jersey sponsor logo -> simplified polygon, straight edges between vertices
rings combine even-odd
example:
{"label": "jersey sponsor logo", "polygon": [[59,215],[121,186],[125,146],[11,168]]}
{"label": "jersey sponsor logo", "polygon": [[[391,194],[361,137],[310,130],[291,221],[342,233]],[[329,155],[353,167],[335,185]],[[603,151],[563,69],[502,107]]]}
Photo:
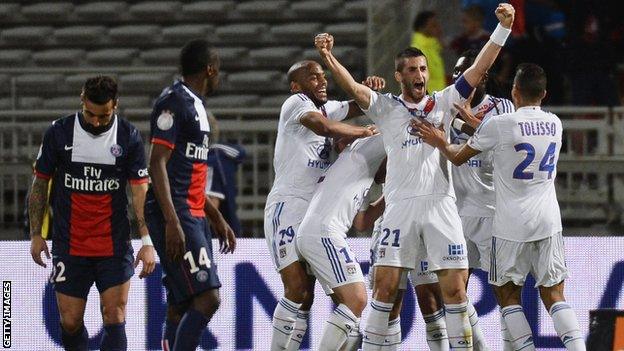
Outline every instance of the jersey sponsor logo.
{"label": "jersey sponsor logo", "polygon": [[150,174],[148,174],[148,169],[146,168],[142,168],[144,169],[139,169],[137,173],[139,177],[146,177]]}
{"label": "jersey sponsor logo", "polygon": [[329,144],[325,143],[317,147],[317,153],[321,159],[325,160],[329,158],[331,149],[331,147]]}
{"label": "jersey sponsor logo", "polygon": [[65,151],[68,151],[73,149],[73,145],[65,145],[64,148]]}
{"label": "jersey sponsor logo", "polygon": [[307,167],[314,168],[324,169],[328,168],[331,164],[331,162],[330,161],[320,160],[315,160],[309,159],[307,163]]}
{"label": "jersey sponsor logo", "polygon": [[467,161],[467,165],[470,167],[476,167],[478,168],[482,166],[482,161],[477,159],[471,159]]}
{"label": "jersey sponsor logo", "polygon": [[519,122],[517,123],[520,128],[521,134],[523,136],[555,136],[556,132],[556,122],[538,121],[525,121],[523,122]]}
{"label": "jersey sponsor logo", "polygon": [[208,156],[209,148],[205,146],[201,145],[201,146],[194,143],[188,142],[187,143],[185,152],[185,156],[188,158],[202,160],[207,160]]}
{"label": "jersey sponsor logo", "polygon": [[[415,146],[420,144],[423,142],[422,138],[418,137],[418,134],[417,130],[412,127],[409,123],[406,128],[407,133],[410,137],[404,141],[403,142],[401,148],[404,149],[411,146]],[[414,138],[410,136],[414,136],[416,138]]]}
{"label": "jersey sponsor logo", "polygon": [[441,258],[445,261],[456,261],[458,262],[467,260],[467,258],[465,252],[464,244],[449,244],[448,247],[448,256],[444,256]]}
{"label": "jersey sponsor logo", "polygon": [[106,192],[117,190],[120,188],[120,181],[116,178],[110,178],[100,179],[102,175],[102,170],[91,166],[85,166],[83,170],[83,177],[75,177],[68,173],[65,173],[64,182],[65,187],[72,190],[83,191]]}
{"label": "jersey sponsor logo", "polygon": [[111,154],[115,157],[120,157],[123,153],[123,149],[119,144],[115,144],[111,146],[110,149]]}
{"label": "jersey sponsor logo", "polygon": [[157,123],[156,123],[158,128],[164,131],[169,130],[173,125],[173,121],[174,115],[171,111],[167,110],[163,110],[160,115],[157,119]]}

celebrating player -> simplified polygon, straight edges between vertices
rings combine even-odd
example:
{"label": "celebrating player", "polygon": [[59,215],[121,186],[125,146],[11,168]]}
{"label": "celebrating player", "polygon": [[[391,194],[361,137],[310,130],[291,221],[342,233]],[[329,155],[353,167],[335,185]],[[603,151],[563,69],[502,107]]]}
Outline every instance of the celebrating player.
{"label": "celebrating player", "polygon": [[[276,269],[280,274],[284,287],[284,296],[279,302],[274,311],[271,350],[297,350],[307,328],[308,312],[313,301],[314,277],[308,275],[300,262],[295,247],[295,235],[304,216],[320,175],[331,165],[331,137],[364,137],[373,135],[373,128],[354,126],[339,121],[357,116],[362,113],[355,103],[327,100],[327,81],[320,65],[313,61],[300,61],[291,66],[288,72],[288,78],[292,94],[281,107],[274,159],[275,179],[265,205],[264,226],[265,237]],[[374,88],[383,87],[383,79],[369,77],[368,81]]]}
{"label": "celebrating player", "polygon": [[358,350],[359,321],[367,299],[366,289],[361,269],[354,254],[350,249],[346,240],[347,232],[351,226],[354,218],[366,197],[370,186],[383,161],[385,154],[382,137],[376,135],[366,138],[356,140],[345,149],[327,172],[321,176],[320,183],[310,202],[308,209],[296,235],[296,246],[302,257],[328,294],[333,294],[333,299],[338,305],[326,323],[320,344],[319,350],[338,350],[348,343],[348,350]]}
{"label": "celebrating player", "polygon": [[517,111],[510,114],[490,117],[480,125],[475,134],[465,145],[448,145],[440,131],[427,125],[422,125],[419,130],[424,140],[440,149],[446,157],[458,166],[482,152],[492,151],[496,200],[490,261],[489,281],[493,285],[514,349],[535,350],[530,328],[520,304],[521,290],[528,273],[532,274],[540,291],[540,296],[554,323],[557,333],[568,350],[585,350],[584,342],[575,313],[566,302],[563,294],[564,279],[569,275],[565,264],[560,212],[555,191],[556,166],[562,141],[562,123],[556,115],[541,111],[540,104],[546,93],[546,76],[542,68],[534,64],[522,64],[517,69],[512,90],[512,98]]}
{"label": "celebrating player", "polygon": [[[49,281],[54,285],[61,322],[61,341],[66,350],[88,350],[88,334],[83,321],[88,293],[94,282],[99,290],[104,327],[101,350],[126,350],[125,311],[131,277],[139,261],[143,262],[140,278],[150,275],[155,266],[155,253],[146,227],[143,212],[148,178],[142,139],[137,129],[127,121],[116,115],[118,85],[111,77],[97,76],[86,80],[81,93],[82,111],[54,121],[45,133],[35,168],[35,175],[29,199],[29,212],[31,223],[31,255],[37,264],[46,267],[41,257],[42,251],[50,258],[46,242],[41,236],[42,221],[47,204],[48,184],[53,177],[54,198],[52,204],[55,217],[52,233],[53,271]],[[129,181],[139,232],[144,243],[133,264],[133,250],[129,239],[130,227],[127,215],[126,185]]]}
{"label": "celebrating player", "polygon": [[163,282],[167,290],[167,316],[163,344],[164,350],[196,350],[201,334],[220,304],[218,289],[221,285],[212,256],[212,244],[205,217],[207,212],[211,220],[218,220],[220,223],[212,223],[220,240],[222,252],[233,252],[236,243],[234,235],[227,225],[222,223],[223,217],[215,215],[219,212],[210,201],[206,201],[205,190],[210,128],[205,108],[204,96],[214,92],[218,84],[219,70],[219,60],[217,54],[205,40],[192,40],[181,49],[180,62],[183,79],[164,90],[155,103],[151,117],[151,138],[152,148],[150,162],[152,186],[148,193],[146,208],[148,223],[164,271]]}
{"label": "celebrating player", "polygon": [[454,109],[453,103],[463,103],[495,60],[510,31],[514,16],[513,6],[502,3],[495,11],[500,23],[474,62],[455,83],[432,97],[426,96],[426,82],[428,78],[426,59],[420,50],[410,47],[397,55],[395,78],[401,85],[402,95],[398,97],[379,94],[354,81],[350,74],[332,55],[333,37],[328,34],[319,34],[315,40],[318,51],[341,88],[346,91],[378,126],[382,134],[388,158],[387,178],[384,190],[386,209],[384,213],[383,228],[388,234],[387,245],[381,245],[378,251],[372,307],[364,333],[364,350],[379,349],[387,337],[388,317],[393,305],[402,270],[416,268],[416,260],[419,252],[425,252],[429,270],[437,273],[445,306],[448,336],[451,348],[463,348],[472,349],[472,338],[468,316],[465,288],[467,277],[467,259],[461,223],[454,200],[453,188],[449,180],[450,165],[441,158],[440,152],[421,142],[410,125],[410,119],[415,116],[428,120],[437,126],[448,123]]}

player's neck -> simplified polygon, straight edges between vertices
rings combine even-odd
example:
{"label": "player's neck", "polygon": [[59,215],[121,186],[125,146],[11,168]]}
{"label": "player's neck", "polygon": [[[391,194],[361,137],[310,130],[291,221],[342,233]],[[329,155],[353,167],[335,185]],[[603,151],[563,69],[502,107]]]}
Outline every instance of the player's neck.
{"label": "player's neck", "polygon": [[196,94],[200,97],[202,97],[206,95],[206,85],[204,79],[199,77],[191,76],[186,76],[188,77],[183,77],[183,83],[188,87]]}

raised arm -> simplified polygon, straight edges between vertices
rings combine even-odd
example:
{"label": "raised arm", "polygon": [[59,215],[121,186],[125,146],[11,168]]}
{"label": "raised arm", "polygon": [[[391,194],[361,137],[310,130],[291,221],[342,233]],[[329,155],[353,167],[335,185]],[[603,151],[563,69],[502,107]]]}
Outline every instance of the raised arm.
{"label": "raised arm", "polygon": [[317,34],[315,38],[315,45],[320,55],[327,67],[332,73],[333,78],[343,91],[345,91],[362,109],[369,109],[371,89],[355,81],[355,80],[348,71],[333,55],[331,51],[332,50],[334,41],[333,36],[327,33]]}
{"label": "raised arm", "polygon": [[485,74],[490,68],[496,59],[507,37],[511,32],[511,27],[513,23],[515,11],[512,5],[505,3],[500,3],[495,12],[500,23],[492,34],[489,41],[484,45],[472,65],[463,74],[465,80],[473,87],[477,86]]}

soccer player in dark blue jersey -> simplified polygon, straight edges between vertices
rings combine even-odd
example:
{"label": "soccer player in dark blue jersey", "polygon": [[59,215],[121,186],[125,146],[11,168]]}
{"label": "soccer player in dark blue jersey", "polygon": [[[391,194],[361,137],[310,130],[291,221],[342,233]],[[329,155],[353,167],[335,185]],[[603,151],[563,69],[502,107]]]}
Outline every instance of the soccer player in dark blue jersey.
{"label": "soccer player in dark blue jersey", "polygon": [[196,350],[201,334],[218,307],[220,302],[218,290],[221,286],[212,257],[211,235],[207,230],[206,213],[220,240],[222,252],[233,252],[236,242],[233,232],[210,201],[206,201],[205,190],[210,134],[210,128],[205,107],[204,97],[217,89],[219,73],[219,60],[215,50],[210,48],[206,40],[192,40],[181,49],[180,62],[183,79],[164,90],[155,103],[151,117],[151,138],[152,148],[150,160],[152,187],[148,192],[146,207],[147,221],[164,270],[163,283],[167,290],[167,302],[168,306],[163,345],[164,350]]}
{"label": "soccer player in dark blue jersey", "polygon": [[[46,267],[41,257],[42,251],[50,258],[46,241],[40,236],[48,195],[48,182],[53,179],[53,196],[52,206],[55,217],[51,236],[53,268],[50,281],[54,286],[60,314],[63,346],[68,350],[88,350],[88,334],[83,322],[88,293],[94,282],[99,290],[104,327],[101,350],[127,350],[127,341],[125,330],[125,310],[131,278],[139,261],[143,262],[141,278],[151,273],[155,266],[155,252],[144,221],[144,207],[148,178],[142,139],[137,129],[127,121],[117,116],[117,84],[112,78],[103,76],[86,79],[81,95],[82,111],[54,121],[45,133],[35,168],[35,176],[29,198],[29,206],[32,258],[37,264]],[[130,183],[134,208],[143,245],[134,261],[129,235],[130,227],[127,215],[126,183]]]}

